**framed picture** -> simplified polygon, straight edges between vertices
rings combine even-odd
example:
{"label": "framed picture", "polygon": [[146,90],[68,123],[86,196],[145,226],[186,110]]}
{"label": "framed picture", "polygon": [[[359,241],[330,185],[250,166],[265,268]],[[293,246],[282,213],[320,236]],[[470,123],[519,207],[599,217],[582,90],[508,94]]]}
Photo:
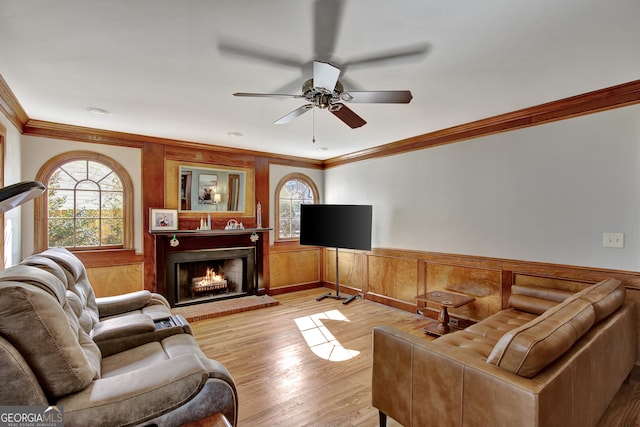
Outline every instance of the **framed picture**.
{"label": "framed picture", "polygon": [[178,211],[173,209],[150,209],[150,231],[174,230],[178,230]]}

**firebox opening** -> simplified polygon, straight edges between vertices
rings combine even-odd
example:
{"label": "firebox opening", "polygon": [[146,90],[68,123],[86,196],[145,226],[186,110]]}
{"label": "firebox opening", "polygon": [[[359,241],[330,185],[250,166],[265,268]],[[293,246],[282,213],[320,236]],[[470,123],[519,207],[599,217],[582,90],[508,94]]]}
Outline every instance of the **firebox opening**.
{"label": "firebox opening", "polygon": [[254,265],[253,247],[243,249],[194,251],[186,251],[174,255],[168,266],[170,273],[167,278],[168,291],[175,298],[169,298],[174,306],[186,305],[216,300],[243,296],[254,292]]}

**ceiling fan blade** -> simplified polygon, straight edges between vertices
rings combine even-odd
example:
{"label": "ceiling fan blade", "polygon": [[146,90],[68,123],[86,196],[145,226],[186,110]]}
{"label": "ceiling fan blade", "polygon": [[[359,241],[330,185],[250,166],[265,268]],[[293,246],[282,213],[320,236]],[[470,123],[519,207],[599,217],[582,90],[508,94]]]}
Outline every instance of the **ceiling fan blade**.
{"label": "ceiling fan blade", "polygon": [[314,58],[320,60],[327,61],[331,59],[334,51],[341,22],[344,1],[340,0],[316,0],[314,3]]}
{"label": "ceiling fan blade", "polygon": [[244,57],[263,62],[267,62],[283,66],[299,68],[304,67],[304,62],[296,58],[279,53],[273,52],[271,48],[257,45],[249,45],[244,42],[225,40],[221,40],[218,45],[218,48],[220,52]]}
{"label": "ceiling fan blade", "polygon": [[306,104],[289,113],[277,120],[272,123],[276,124],[286,124],[313,108],[313,104]]}
{"label": "ceiling fan blade", "polygon": [[359,66],[378,65],[382,65],[389,62],[396,61],[400,59],[420,59],[426,55],[430,49],[430,43],[421,43],[416,45],[406,47],[385,52],[372,56],[358,58],[348,61],[343,64],[343,71],[348,67],[350,68]]}
{"label": "ceiling fan blade", "polygon": [[272,93],[274,94],[255,93],[251,93],[237,92],[233,94],[234,96],[243,97],[281,97],[296,98],[300,98],[304,97],[302,95],[284,94]]}
{"label": "ceiling fan blade", "polygon": [[323,89],[328,93],[334,92],[333,91],[340,75],[340,69],[326,62],[314,61],[313,64],[313,87]]}
{"label": "ceiling fan blade", "polygon": [[366,124],[366,121],[345,105],[340,103],[335,103],[328,110],[346,124],[353,129],[360,127]]}
{"label": "ceiling fan blade", "polygon": [[353,91],[343,92],[340,96],[343,101],[354,103],[409,103],[413,97],[410,91],[406,90],[399,91]]}

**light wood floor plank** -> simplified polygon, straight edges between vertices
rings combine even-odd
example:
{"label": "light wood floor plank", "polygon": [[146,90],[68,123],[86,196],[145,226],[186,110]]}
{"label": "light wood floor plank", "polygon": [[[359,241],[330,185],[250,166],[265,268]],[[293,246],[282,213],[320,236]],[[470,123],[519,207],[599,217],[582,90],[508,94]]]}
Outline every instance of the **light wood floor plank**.
{"label": "light wood floor plank", "polygon": [[[378,426],[378,413],[371,405],[371,361],[372,353],[371,330],[378,325],[390,325],[429,340],[422,331],[425,321],[420,316],[372,302],[358,299],[346,305],[334,299],[315,301],[316,297],[328,291],[322,288],[276,296],[280,304],[276,306],[192,323],[194,334],[204,352],[210,357],[224,364],[233,376],[239,391],[239,426]],[[314,354],[296,323],[297,318],[308,322],[311,316],[321,314],[336,314],[335,309],[349,321],[323,319],[321,323],[335,340],[346,349],[357,352],[357,356],[345,361],[328,361]],[[631,386],[623,387],[599,426],[622,425],[638,425],[639,401],[637,382],[632,381]],[[398,426],[393,420],[389,420],[388,426]]]}

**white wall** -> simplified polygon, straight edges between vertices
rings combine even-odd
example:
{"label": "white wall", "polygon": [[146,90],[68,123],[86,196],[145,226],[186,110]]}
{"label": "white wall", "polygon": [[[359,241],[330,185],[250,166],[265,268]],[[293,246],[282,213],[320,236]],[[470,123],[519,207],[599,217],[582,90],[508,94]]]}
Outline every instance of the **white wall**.
{"label": "white wall", "polygon": [[270,210],[269,214],[270,222],[269,227],[274,229],[274,232],[269,233],[270,239],[270,244],[273,245],[275,238],[275,223],[274,223],[276,216],[274,211],[275,207],[276,187],[282,178],[291,173],[298,173],[303,174],[310,178],[315,184],[320,195],[320,203],[324,202],[323,193],[324,195],[324,171],[317,169],[302,168],[278,165],[270,165],[269,176],[269,180]]}
{"label": "white wall", "polygon": [[[4,185],[6,186],[17,183],[21,181],[21,170],[20,166],[21,150],[20,139],[21,141],[21,134],[5,116],[4,114],[0,114],[0,122],[6,128],[5,149],[4,178]],[[4,215],[4,231],[5,257],[4,262],[7,267],[18,263],[21,259],[21,211],[22,207],[18,207],[8,211]]]}
{"label": "white wall", "polygon": [[[399,155],[345,165],[327,170],[325,178],[325,202],[373,204],[373,246],[442,252],[640,271],[640,106],[633,106],[577,118]],[[623,249],[602,248],[602,232],[624,232],[625,245]]]}
{"label": "white wall", "polygon": [[[76,151],[80,150],[96,152],[109,156],[122,165],[130,176],[134,189],[134,244],[136,253],[143,253],[142,182],[142,154],[140,149],[99,144],[86,143],[30,136],[22,136],[22,180],[33,180],[39,170],[48,160],[57,155],[69,151]],[[22,206],[22,258],[32,254],[34,249],[34,235],[33,231],[34,217],[33,203],[29,203]]]}

